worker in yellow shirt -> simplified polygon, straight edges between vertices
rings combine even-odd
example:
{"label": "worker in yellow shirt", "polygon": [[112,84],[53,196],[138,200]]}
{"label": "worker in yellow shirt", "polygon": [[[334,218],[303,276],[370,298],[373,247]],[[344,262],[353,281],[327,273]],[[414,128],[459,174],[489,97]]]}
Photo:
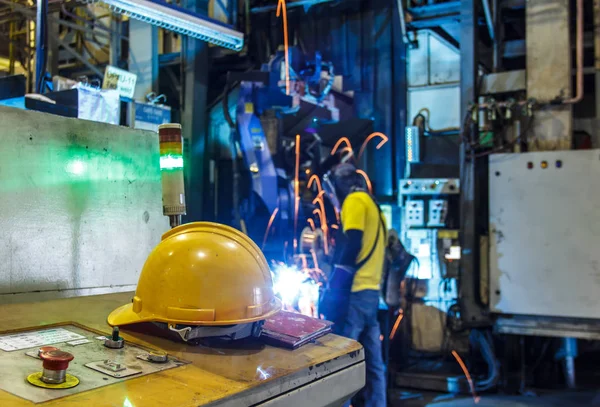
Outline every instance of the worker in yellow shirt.
{"label": "worker in yellow shirt", "polygon": [[384,365],[380,338],[381,332],[377,317],[380,295],[380,285],[384,266],[387,230],[384,217],[374,199],[366,190],[363,179],[352,164],[344,163],[337,166],[331,170],[325,180],[330,196],[336,205],[341,205],[341,220],[344,236],[342,249],[321,300],[320,311],[327,319],[335,323],[334,328],[335,332],[346,337],[357,340],[363,345],[365,352],[367,380],[362,394],[366,407],[386,407],[386,369]]}

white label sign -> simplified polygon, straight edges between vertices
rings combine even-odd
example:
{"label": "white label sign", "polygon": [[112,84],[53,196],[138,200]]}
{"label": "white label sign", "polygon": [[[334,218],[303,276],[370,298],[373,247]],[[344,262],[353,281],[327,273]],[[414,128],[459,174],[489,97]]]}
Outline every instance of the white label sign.
{"label": "white label sign", "polygon": [[81,340],[77,340],[68,342],[66,343],[72,346],[76,346],[84,344],[90,343],[91,341],[87,339],[79,339]]}
{"label": "white label sign", "polygon": [[132,99],[134,95],[136,82],[137,82],[137,75],[133,74],[129,72],[109,65],[106,68],[102,88],[105,89],[116,89],[122,97]]}
{"label": "white label sign", "polygon": [[74,340],[85,339],[85,337],[62,328],[57,328],[38,331],[0,336],[0,349],[4,351],[13,351],[48,345],[70,341]]}

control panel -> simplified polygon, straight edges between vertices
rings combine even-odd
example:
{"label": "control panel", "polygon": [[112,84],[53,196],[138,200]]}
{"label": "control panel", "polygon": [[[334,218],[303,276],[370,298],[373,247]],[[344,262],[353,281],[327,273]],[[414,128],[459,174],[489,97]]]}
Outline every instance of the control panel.
{"label": "control panel", "polygon": [[417,227],[424,226],[425,220],[424,200],[406,200],[405,219],[405,225]]}
{"label": "control panel", "polygon": [[432,199],[428,201],[428,218],[427,227],[443,227],[445,224],[446,217],[448,209],[448,201],[444,199]]}
{"label": "control panel", "polygon": [[121,382],[130,379],[178,367],[188,363],[173,357],[160,350],[146,349],[134,344],[125,342],[116,328],[111,335],[104,336],[79,326],[66,325],[58,327],[52,327],[0,335],[0,390],[10,393],[34,403],[41,403],[74,394]]}
{"label": "control panel", "polygon": [[460,180],[453,178],[436,178],[432,179],[404,179],[400,181],[399,190],[400,195],[434,195],[455,194],[459,193]]}

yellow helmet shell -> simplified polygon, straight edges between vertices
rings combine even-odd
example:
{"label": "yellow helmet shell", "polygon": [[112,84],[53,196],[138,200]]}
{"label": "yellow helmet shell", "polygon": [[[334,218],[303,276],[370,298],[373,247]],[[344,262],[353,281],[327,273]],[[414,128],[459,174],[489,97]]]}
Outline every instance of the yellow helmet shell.
{"label": "yellow helmet shell", "polygon": [[161,322],[171,324],[206,326],[217,326],[249,323],[265,319],[279,311],[282,303],[274,296],[271,273],[264,255],[252,240],[237,230],[228,226],[207,222],[196,222],[179,226],[164,234],[161,241],[150,254],[142,270],[135,295],[131,303],[118,308],[109,315],[108,322],[112,327],[141,322]]}

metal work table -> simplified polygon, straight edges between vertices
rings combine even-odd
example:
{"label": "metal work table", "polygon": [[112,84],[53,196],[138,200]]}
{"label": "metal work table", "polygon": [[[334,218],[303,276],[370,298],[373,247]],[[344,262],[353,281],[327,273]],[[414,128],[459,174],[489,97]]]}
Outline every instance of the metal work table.
{"label": "metal work table", "polygon": [[[365,381],[364,352],[357,342],[333,335],[328,335],[294,351],[256,344],[231,345],[218,347],[192,346],[137,330],[121,330],[121,336],[130,344],[163,351],[189,364],[117,382],[42,403],[41,405],[66,407],[75,406],[173,407],[220,406],[279,406],[294,407],[341,406],[344,401],[363,386]],[[50,325],[73,325],[104,334],[109,334],[111,330],[106,321],[107,315],[115,308],[131,300],[132,292],[64,299],[33,303],[0,305],[0,335]],[[4,407],[32,406],[37,404],[0,389],[0,405]],[[0,351],[0,365],[10,352]],[[42,390],[60,393],[64,390]],[[0,382],[7,379],[0,374]],[[39,389],[32,386],[31,391]]]}

